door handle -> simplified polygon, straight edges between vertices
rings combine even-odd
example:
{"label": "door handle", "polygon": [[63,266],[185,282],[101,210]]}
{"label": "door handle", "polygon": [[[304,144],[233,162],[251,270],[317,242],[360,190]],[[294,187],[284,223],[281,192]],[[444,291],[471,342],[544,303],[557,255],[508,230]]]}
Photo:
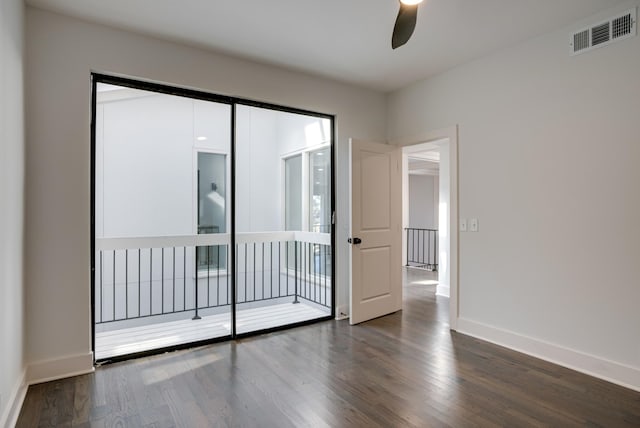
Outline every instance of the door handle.
{"label": "door handle", "polygon": [[362,240],[359,238],[355,237],[354,239],[350,238],[348,239],[348,243],[356,245],[361,244]]}

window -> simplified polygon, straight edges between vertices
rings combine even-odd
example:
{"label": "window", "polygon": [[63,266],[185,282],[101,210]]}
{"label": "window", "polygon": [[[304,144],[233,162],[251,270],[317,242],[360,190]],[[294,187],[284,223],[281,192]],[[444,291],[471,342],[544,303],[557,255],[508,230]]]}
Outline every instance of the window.
{"label": "window", "polygon": [[309,216],[309,231],[323,233],[330,233],[331,229],[331,199],[330,178],[331,174],[330,167],[330,151],[328,147],[310,152],[309,157],[309,191],[310,197]]}
{"label": "window", "polygon": [[[227,229],[226,188],[227,190],[226,169],[227,156],[223,154],[197,151],[197,174],[196,181],[197,205],[196,210],[198,234],[209,234],[226,233]],[[213,246],[197,247],[197,262],[199,271],[221,269],[226,269],[226,248],[215,245]]]}
{"label": "window", "polygon": [[[308,148],[297,154],[284,159],[285,220],[285,230],[300,231],[319,233],[331,233],[332,216],[331,205],[331,152],[329,147],[325,146]],[[319,245],[311,245],[299,251],[296,259],[296,251],[292,242],[288,247],[287,267],[295,270],[295,263],[309,263],[308,270],[311,275],[330,275],[331,269],[330,255]]]}
{"label": "window", "polygon": [[319,148],[311,148],[300,153],[284,159],[285,205],[284,216],[285,230],[304,231],[319,233],[331,233],[331,159],[329,146]]}

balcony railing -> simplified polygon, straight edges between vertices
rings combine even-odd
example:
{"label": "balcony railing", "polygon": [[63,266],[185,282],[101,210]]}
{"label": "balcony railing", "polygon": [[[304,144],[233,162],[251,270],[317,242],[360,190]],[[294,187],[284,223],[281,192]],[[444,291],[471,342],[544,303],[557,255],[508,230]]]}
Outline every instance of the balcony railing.
{"label": "balcony railing", "polygon": [[406,266],[411,266],[423,268],[434,271],[438,271],[438,230],[434,229],[406,228],[406,241],[407,259]]}
{"label": "balcony railing", "polygon": [[[202,315],[219,313],[231,304],[231,283],[228,270],[230,234],[202,234],[185,236],[96,239],[95,304],[95,324],[105,324],[152,317],[187,313],[196,320]],[[327,308],[331,307],[331,278],[332,274],[331,235],[327,233],[289,231],[285,232],[236,233],[235,258],[236,304],[249,305],[272,300],[298,302],[302,299]]]}

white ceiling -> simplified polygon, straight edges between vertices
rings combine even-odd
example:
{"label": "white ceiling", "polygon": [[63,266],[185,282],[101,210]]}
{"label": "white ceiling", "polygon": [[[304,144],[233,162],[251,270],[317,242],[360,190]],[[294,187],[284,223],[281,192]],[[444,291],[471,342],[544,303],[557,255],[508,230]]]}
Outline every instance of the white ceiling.
{"label": "white ceiling", "polygon": [[411,175],[439,175],[439,165],[437,162],[421,161],[411,161],[410,159],[408,167],[408,173]]}
{"label": "white ceiling", "polygon": [[415,152],[408,154],[408,173],[414,175],[439,175],[439,169],[440,153],[438,149],[429,150],[420,152]]}
{"label": "white ceiling", "polygon": [[390,47],[391,34],[398,9],[398,0],[89,0],[26,0],[30,5],[100,23],[202,47],[236,56],[316,74],[386,92],[425,78],[495,51],[556,29],[568,26],[599,11],[628,0],[427,0],[420,6],[416,31],[408,44],[394,51]]}

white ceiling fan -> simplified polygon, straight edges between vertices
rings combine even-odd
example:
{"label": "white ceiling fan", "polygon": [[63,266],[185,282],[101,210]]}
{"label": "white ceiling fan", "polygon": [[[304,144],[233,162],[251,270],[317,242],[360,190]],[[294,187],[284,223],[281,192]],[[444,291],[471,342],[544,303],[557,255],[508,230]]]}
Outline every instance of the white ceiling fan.
{"label": "white ceiling fan", "polygon": [[396,19],[392,37],[392,48],[395,49],[407,43],[415,29],[417,18],[418,5],[424,1],[422,0],[400,0],[400,8]]}

